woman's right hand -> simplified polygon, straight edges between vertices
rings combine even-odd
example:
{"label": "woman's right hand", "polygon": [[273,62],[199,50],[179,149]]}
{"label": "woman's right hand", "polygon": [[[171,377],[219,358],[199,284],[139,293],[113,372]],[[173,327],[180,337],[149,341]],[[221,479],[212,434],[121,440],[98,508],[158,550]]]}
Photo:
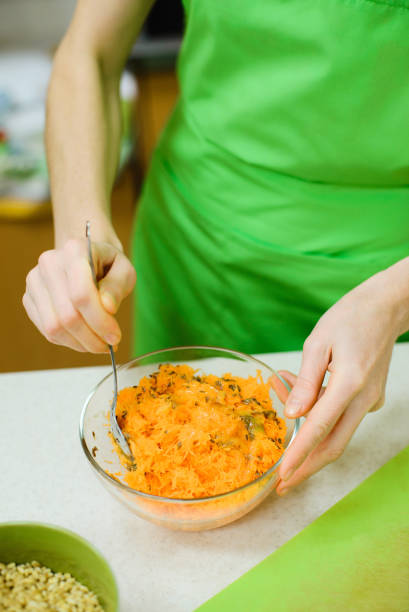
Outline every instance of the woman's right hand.
{"label": "woman's right hand", "polygon": [[132,264],[120,249],[107,242],[92,242],[93,259],[98,283],[98,289],[94,284],[88,260],[87,239],[70,239],[62,248],[50,250],[41,254],[36,267],[31,270],[27,276],[23,304],[30,319],[43,335],[52,343],[68,347],[81,352],[102,353],[108,352],[107,344],[117,346],[121,338],[121,331],[114,316],[124,298],[130,294],[135,284],[136,274]]}

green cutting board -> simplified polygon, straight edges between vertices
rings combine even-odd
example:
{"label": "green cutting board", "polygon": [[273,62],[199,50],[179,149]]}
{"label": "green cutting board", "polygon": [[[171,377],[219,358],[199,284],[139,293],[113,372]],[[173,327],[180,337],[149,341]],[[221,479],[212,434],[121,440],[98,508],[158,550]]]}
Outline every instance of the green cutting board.
{"label": "green cutting board", "polygon": [[339,502],[299,534],[251,570],[199,608],[201,612],[409,612],[409,447],[407,447]]}

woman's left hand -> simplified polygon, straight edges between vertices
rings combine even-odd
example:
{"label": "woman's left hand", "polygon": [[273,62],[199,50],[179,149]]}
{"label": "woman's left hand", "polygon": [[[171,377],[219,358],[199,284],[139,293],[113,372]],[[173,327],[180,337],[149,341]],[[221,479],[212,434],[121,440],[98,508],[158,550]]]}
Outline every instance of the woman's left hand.
{"label": "woman's left hand", "polygon": [[[339,458],[365,415],[369,412],[379,409],[384,403],[386,382],[393,346],[398,336],[409,328],[408,283],[408,260],[403,260],[390,268],[373,276],[347,294],[323,315],[304,344],[301,369],[298,376],[285,371],[279,372],[293,387],[286,403],[286,415],[291,418],[306,416],[305,421],[283,460],[279,473],[281,480],[277,487],[277,493],[284,495],[292,488],[329,463]],[[327,369],[330,375],[328,386],[323,389],[322,384]]]}

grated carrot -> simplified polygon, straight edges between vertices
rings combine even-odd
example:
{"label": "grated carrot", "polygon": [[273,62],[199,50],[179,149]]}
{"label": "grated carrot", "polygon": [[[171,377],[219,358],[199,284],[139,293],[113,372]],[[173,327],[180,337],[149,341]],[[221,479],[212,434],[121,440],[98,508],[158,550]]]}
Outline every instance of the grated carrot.
{"label": "grated carrot", "polygon": [[159,496],[188,499],[212,496],[235,489],[259,477],[278,461],[284,450],[285,424],[277,415],[273,408],[269,385],[263,382],[260,373],[255,377],[242,378],[228,373],[220,377],[213,375],[197,375],[197,371],[187,365],[162,364],[156,372],[142,379],[137,386],[125,388],[119,392],[117,406],[118,423],[126,436],[136,462],[136,470],[126,473],[125,482],[134,489]]}

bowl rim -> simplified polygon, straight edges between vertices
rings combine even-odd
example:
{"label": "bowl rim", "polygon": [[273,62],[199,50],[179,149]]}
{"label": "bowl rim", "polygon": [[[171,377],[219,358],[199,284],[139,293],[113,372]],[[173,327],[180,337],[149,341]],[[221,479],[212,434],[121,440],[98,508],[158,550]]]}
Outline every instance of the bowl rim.
{"label": "bowl rim", "polygon": [[18,520],[16,521],[10,521],[0,522],[0,530],[7,528],[31,528],[40,529],[52,532],[58,532],[78,543],[86,547],[94,553],[106,566],[112,577],[116,592],[116,597],[118,598],[119,593],[117,581],[115,575],[111,566],[104,554],[91,542],[87,538],[68,528],[51,523],[27,520]]}
{"label": "bowl rim", "polygon": [[18,520],[16,521],[12,521],[0,522],[0,530],[10,528],[18,528],[23,529],[30,528],[39,529],[52,532],[58,532],[69,538],[73,542],[78,543],[93,552],[106,568],[112,580],[114,601],[113,602],[115,610],[119,611],[120,601],[120,594],[118,582],[110,563],[104,554],[91,542],[85,537],[70,529],[56,524],[27,520]]}
{"label": "bowl rim", "polygon": [[[278,461],[259,477],[232,490],[212,496],[196,498],[176,498],[164,497],[151,494],[136,490],[111,476],[96,462],[85,441],[84,432],[84,424],[86,411],[91,400],[97,390],[108,378],[112,377],[112,370],[98,382],[86,398],[81,414],[79,426],[79,435],[82,448],[91,466],[95,469],[97,474],[122,491],[154,501],[162,503],[191,504],[214,501],[230,496],[249,487],[255,483],[267,478],[280,464],[287,450],[294,440],[300,427],[300,418],[294,419],[294,429],[290,440],[286,448]],[[197,345],[187,345],[171,347],[154,351],[140,355],[117,367],[117,370],[128,368],[135,362],[148,357],[178,350],[212,350],[217,351],[231,355],[235,355],[245,359],[259,364],[277,376],[290,392],[291,389],[286,380],[281,377],[275,370],[257,358],[242,352],[215,346]]]}

